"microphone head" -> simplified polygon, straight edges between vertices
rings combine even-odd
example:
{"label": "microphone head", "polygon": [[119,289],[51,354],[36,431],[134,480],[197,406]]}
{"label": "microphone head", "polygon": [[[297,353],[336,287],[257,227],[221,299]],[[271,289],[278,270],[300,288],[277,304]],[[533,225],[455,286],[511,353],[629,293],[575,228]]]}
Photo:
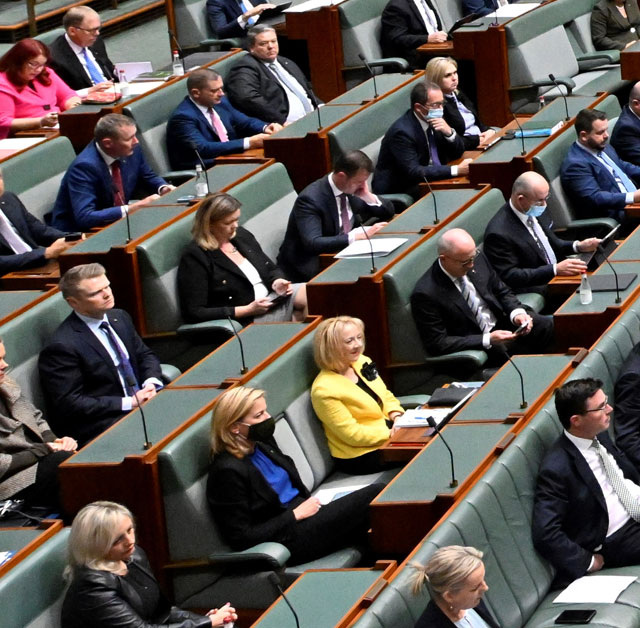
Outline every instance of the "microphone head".
{"label": "microphone head", "polygon": [[550,80],[554,82],[556,81],[554,74],[551,73],[548,75]]}
{"label": "microphone head", "polygon": [[437,424],[435,420],[432,416],[428,416],[430,417],[427,417],[427,422],[428,426],[432,428],[437,430]]}
{"label": "microphone head", "polygon": [[365,58],[363,54],[362,53],[358,53],[358,56],[361,61],[365,62]]}
{"label": "microphone head", "polygon": [[279,578],[275,572],[272,571],[267,574],[267,578],[271,584],[272,584],[276,587],[279,588],[281,587],[281,583]]}

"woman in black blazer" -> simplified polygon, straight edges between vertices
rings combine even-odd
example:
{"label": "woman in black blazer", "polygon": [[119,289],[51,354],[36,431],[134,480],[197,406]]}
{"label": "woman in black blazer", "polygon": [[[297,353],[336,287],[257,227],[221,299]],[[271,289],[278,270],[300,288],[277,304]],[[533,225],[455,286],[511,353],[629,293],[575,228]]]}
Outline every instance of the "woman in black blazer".
{"label": "woman in black blazer", "polygon": [[591,21],[591,33],[594,46],[598,50],[622,50],[639,40],[640,20],[640,12],[636,0],[601,0],[592,8]]}
{"label": "woman in black blazer", "polygon": [[480,143],[487,143],[495,133],[494,129],[489,128],[480,121],[472,103],[463,93],[458,90],[458,78],[457,63],[452,57],[434,57],[427,64],[425,71],[425,81],[437,84],[441,89],[444,96],[444,119],[463,139],[465,150],[475,150]]}
{"label": "woman in black blazer", "polygon": [[173,628],[201,628],[220,627],[237,619],[234,608],[227,604],[219,609],[213,609],[203,616],[171,606],[162,594],[143,550],[135,545],[135,530],[132,515],[124,506],[113,502],[101,501],[86,505],[74,518],[69,537],[69,563],[64,575],[70,582],[62,607],[61,628],[131,628],[169,626]]}
{"label": "woman in black blazer", "polygon": [[307,314],[306,289],[305,284],[293,284],[285,278],[283,273],[265,254],[252,234],[238,225],[241,203],[229,194],[219,193],[211,196],[203,201],[196,213],[192,230],[194,240],[185,249],[178,268],[178,287],[183,317],[188,324],[229,317],[240,320],[244,324],[249,324],[255,319],[261,322],[304,320]]}
{"label": "woman in black blazer", "polygon": [[282,453],[273,439],[275,421],[267,412],[264,391],[246,387],[236,387],[225,392],[217,400],[212,416],[211,445],[213,457],[207,484],[207,497],[214,518],[225,541],[234,549],[240,551],[262,542],[277,542],[286,546],[291,554],[288,564],[300,564],[319,558],[346,546],[365,544],[369,526],[369,504],[385,486],[379,483],[374,483],[332,501],[322,506],[318,498],[312,497],[302,481],[291,458]]}
{"label": "woman in black blazer", "polygon": [[414,628],[455,628],[457,622],[464,620],[464,624],[474,628],[500,628],[481,599],[488,588],[484,580],[485,570],[482,560],[483,553],[473,547],[455,546],[447,546],[436,551],[425,566],[414,564],[416,571],[413,590],[415,594],[420,593],[426,585],[431,598],[425,610],[416,623]]}

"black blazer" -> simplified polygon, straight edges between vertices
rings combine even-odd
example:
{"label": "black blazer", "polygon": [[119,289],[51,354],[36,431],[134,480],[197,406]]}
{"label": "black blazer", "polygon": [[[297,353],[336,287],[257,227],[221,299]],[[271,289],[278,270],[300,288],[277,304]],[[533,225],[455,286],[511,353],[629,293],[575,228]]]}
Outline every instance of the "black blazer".
{"label": "black blazer", "polygon": [[[289,218],[286,233],[278,255],[278,263],[292,281],[307,281],[319,272],[319,264],[318,255],[322,253],[335,253],[348,246],[348,236],[340,231],[337,204],[328,180],[328,175],[312,183],[303,190],[297,198]],[[359,226],[358,213],[366,221],[373,216],[386,221],[393,216],[394,210],[390,201],[383,201],[381,206],[369,205],[356,196],[350,194],[348,198],[354,217],[354,227]]]}
{"label": "black blazer", "polygon": [[[472,150],[478,147],[480,137],[477,135],[464,135],[466,126],[463,118],[453,98],[445,97],[444,114],[443,116],[445,120],[462,138],[464,145],[464,150]],[[489,127],[482,123],[479,118],[476,110],[469,98],[463,93],[459,91],[455,97],[473,114],[475,121],[481,132],[486,131]]]}
{"label": "black blazer", "polygon": [[378,194],[412,192],[419,183],[423,182],[425,177],[430,180],[442,179],[451,177],[451,167],[445,164],[460,157],[464,151],[464,144],[460,133],[451,141],[447,140],[442,133],[435,131],[436,148],[441,165],[432,165],[428,141],[420,123],[410,108],[390,127],[383,137],[372,183],[372,190]]}
{"label": "black blazer", "polygon": [[613,421],[616,444],[626,455],[636,468],[640,470],[640,345],[636,345],[632,350],[620,370],[615,386],[614,398],[615,402],[614,407]]}
{"label": "black blazer", "polygon": [[5,192],[0,198],[0,209],[15,228],[20,236],[34,250],[16,255],[0,232],[0,275],[14,271],[41,265],[46,263],[45,254],[45,248],[59,238],[64,237],[64,233],[46,225],[29,213],[16,195],[10,192]]}
{"label": "black blazer", "polygon": [[[515,214],[507,202],[489,222],[485,230],[483,250],[493,267],[504,283],[517,293],[530,292],[546,293],[546,284],[554,277],[553,265],[548,263],[527,228]],[[559,261],[573,253],[573,242],[558,238],[549,227],[548,211],[538,221]]]}
{"label": "black blazer", "polygon": [[[69,45],[63,33],[50,46],[51,58],[49,64],[68,86],[75,90],[92,87],[93,83],[76,55]],[[114,65],[108,57],[105,45],[102,39],[98,38],[94,44],[89,48],[107,80],[117,80]]]}
{"label": "black blazer", "polygon": [[[277,494],[268,483],[262,474],[247,457],[239,459],[225,452],[214,457],[209,472],[207,487],[207,498],[215,520],[225,541],[236,550],[242,550],[262,542],[273,541],[285,544],[296,521],[292,508],[281,505]],[[293,486],[298,489],[302,498],[309,498],[309,493],[299,476],[292,459],[282,453],[273,440],[266,443],[257,442],[256,446],[275,463],[284,469],[289,475]]]}
{"label": "black blazer", "polygon": [[[414,628],[455,628],[455,624],[449,620],[441,610],[433,601],[430,600],[425,610],[416,623]],[[500,628],[482,600],[474,609],[487,624],[491,628]]]}
{"label": "black blazer", "polygon": [[610,143],[614,148],[622,160],[638,165],[640,165],[640,119],[629,109],[629,105],[625,104],[612,132]]}
{"label": "black blazer", "polygon": [[[65,595],[61,615],[61,628],[85,628],[89,626],[96,628],[106,628],[112,626],[123,628],[139,628],[145,626],[169,625],[173,628],[204,628],[212,625],[209,618],[173,607],[162,594],[144,552],[140,547],[136,548],[128,564],[129,573],[133,573],[145,584],[137,585],[135,579],[117,575],[111,572],[83,567],[78,569]],[[149,603],[155,598],[156,604]],[[144,593],[140,587],[145,587]]]}
{"label": "black blazer", "polygon": [[[122,416],[122,400],[124,393],[115,364],[104,347],[83,321],[73,311],[59,326],[41,352],[39,358],[40,381],[48,404],[48,420],[55,432],[72,436],[82,444],[100,434]],[[113,309],[107,313],[108,320],[126,347],[137,380],[140,384],[149,378],[154,377],[161,381],[161,369],[157,357],[142,341],[135,330],[130,317],[124,310]]]}
{"label": "black blazer", "polygon": [[[401,57],[406,59],[414,69],[419,66],[420,60],[415,50],[421,45],[427,43],[428,34],[423,20],[417,8],[412,0],[390,0],[382,12],[381,21],[380,41],[384,57]],[[442,30],[442,22],[437,9],[430,0],[425,0],[436,16],[438,30]]]}
{"label": "black blazer", "polygon": [[[225,91],[232,105],[247,115],[271,122],[284,123],[289,113],[289,102],[284,89],[271,70],[262,61],[249,54],[244,57],[231,68],[225,82]],[[296,64],[292,61],[284,57],[278,56],[277,60],[300,84],[313,104],[319,102],[313,91],[310,83]]]}
{"label": "black blazer", "polygon": [[[412,313],[426,351],[434,356],[468,349],[483,349],[482,340],[483,335],[471,310],[458,289],[444,272],[437,259],[432,266],[417,283],[411,296]],[[484,255],[480,254],[476,259],[473,270],[467,275],[496,317],[497,321],[496,329],[508,329],[513,327],[508,316],[514,309],[523,307],[513,293],[500,279]]]}
{"label": "black blazer", "polygon": [[[221,250],[205,250],[192,241],[185,250],[181,258],[178,270],[178,286],[183,317],[188,323],[193,323],[235,316],[234,307],[251,303],[255,298],[253,287],[243,272]],[[275,279],[285,277],[284,273],[268,258],[253,235],[244,228],[239,227],[232,243],[245,258],[254,265],[268,290],[271,291],[271,285]],[[242,318],[244,324],[252,323],[253,317]]]}
{"label": "black blazer", "polygon": [[[534,545],[538,552],[557,569],[556,580],[559,584],[586,575],[592,556],[605,540],[609,522],[605,499],[599,484],[583,456],[574,444],[563,434],[557,440],[545,457],[539,470],[533,510],[532,533]],[[640,485],[640,474],[621,451],[613,444],[606,430],[598,436],[598,440],[611,453],[627,479]]]}
{"label": "black blazer", "polygon": [[[638,29],[640,29],[640,10],[635,0],[625,0],[625,7],[627,15],[627,20],[622,16],[616,7],[613,0],[600,0],[593,8],[591,16],[591,32],[594,45],[597,50],[623,50],[627,43],[637,41],[639,37]],[[630,27],[635,27],[635,33],[630,32]]]}

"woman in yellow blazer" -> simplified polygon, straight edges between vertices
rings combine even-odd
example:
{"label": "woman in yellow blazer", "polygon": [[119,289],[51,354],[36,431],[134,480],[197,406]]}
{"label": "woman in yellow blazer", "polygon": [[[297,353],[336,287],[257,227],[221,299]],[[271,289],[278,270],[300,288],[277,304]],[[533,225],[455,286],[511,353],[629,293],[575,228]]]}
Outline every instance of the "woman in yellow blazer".
{"label": "woman in yellow blazer", "polygon": [[324,320],[317,329],[314,339],[314,356],[317,366],[321,369],[312,386],[311,398],[314,409],[324,428],[332,456],[339,470],[353,474],[372,473],[394,465],[386,465],[380,457],[378,448],[388,440],[394,420],[404,413],[402,406],[386,386],[378,374],[374,364],[364,354],[364,324],[360,319],[344,316]]}

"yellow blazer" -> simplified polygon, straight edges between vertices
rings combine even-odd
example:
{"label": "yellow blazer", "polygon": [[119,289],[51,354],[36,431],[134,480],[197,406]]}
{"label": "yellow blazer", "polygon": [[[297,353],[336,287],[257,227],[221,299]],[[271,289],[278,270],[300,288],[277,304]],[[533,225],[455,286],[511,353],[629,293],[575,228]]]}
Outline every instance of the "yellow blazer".
{"label": "yellow blazer", "polygon": [[[382,409],[372,397],[349,379],[335,372],[322,369],[314,381],[311,390],[311,399],[313,407],[324,428],[330,450],[333,457],[345,459],[357,457],[375,450],[389,439],[390,431],[385,422],[391,411],[405,412],[399,402],[389,390],[379,376],[374,381],[369,381],[362,377],[363,382],[375,392],[383,403]],[[371,360],[362,354],[352,366],[360,376],[363,364]]]}

